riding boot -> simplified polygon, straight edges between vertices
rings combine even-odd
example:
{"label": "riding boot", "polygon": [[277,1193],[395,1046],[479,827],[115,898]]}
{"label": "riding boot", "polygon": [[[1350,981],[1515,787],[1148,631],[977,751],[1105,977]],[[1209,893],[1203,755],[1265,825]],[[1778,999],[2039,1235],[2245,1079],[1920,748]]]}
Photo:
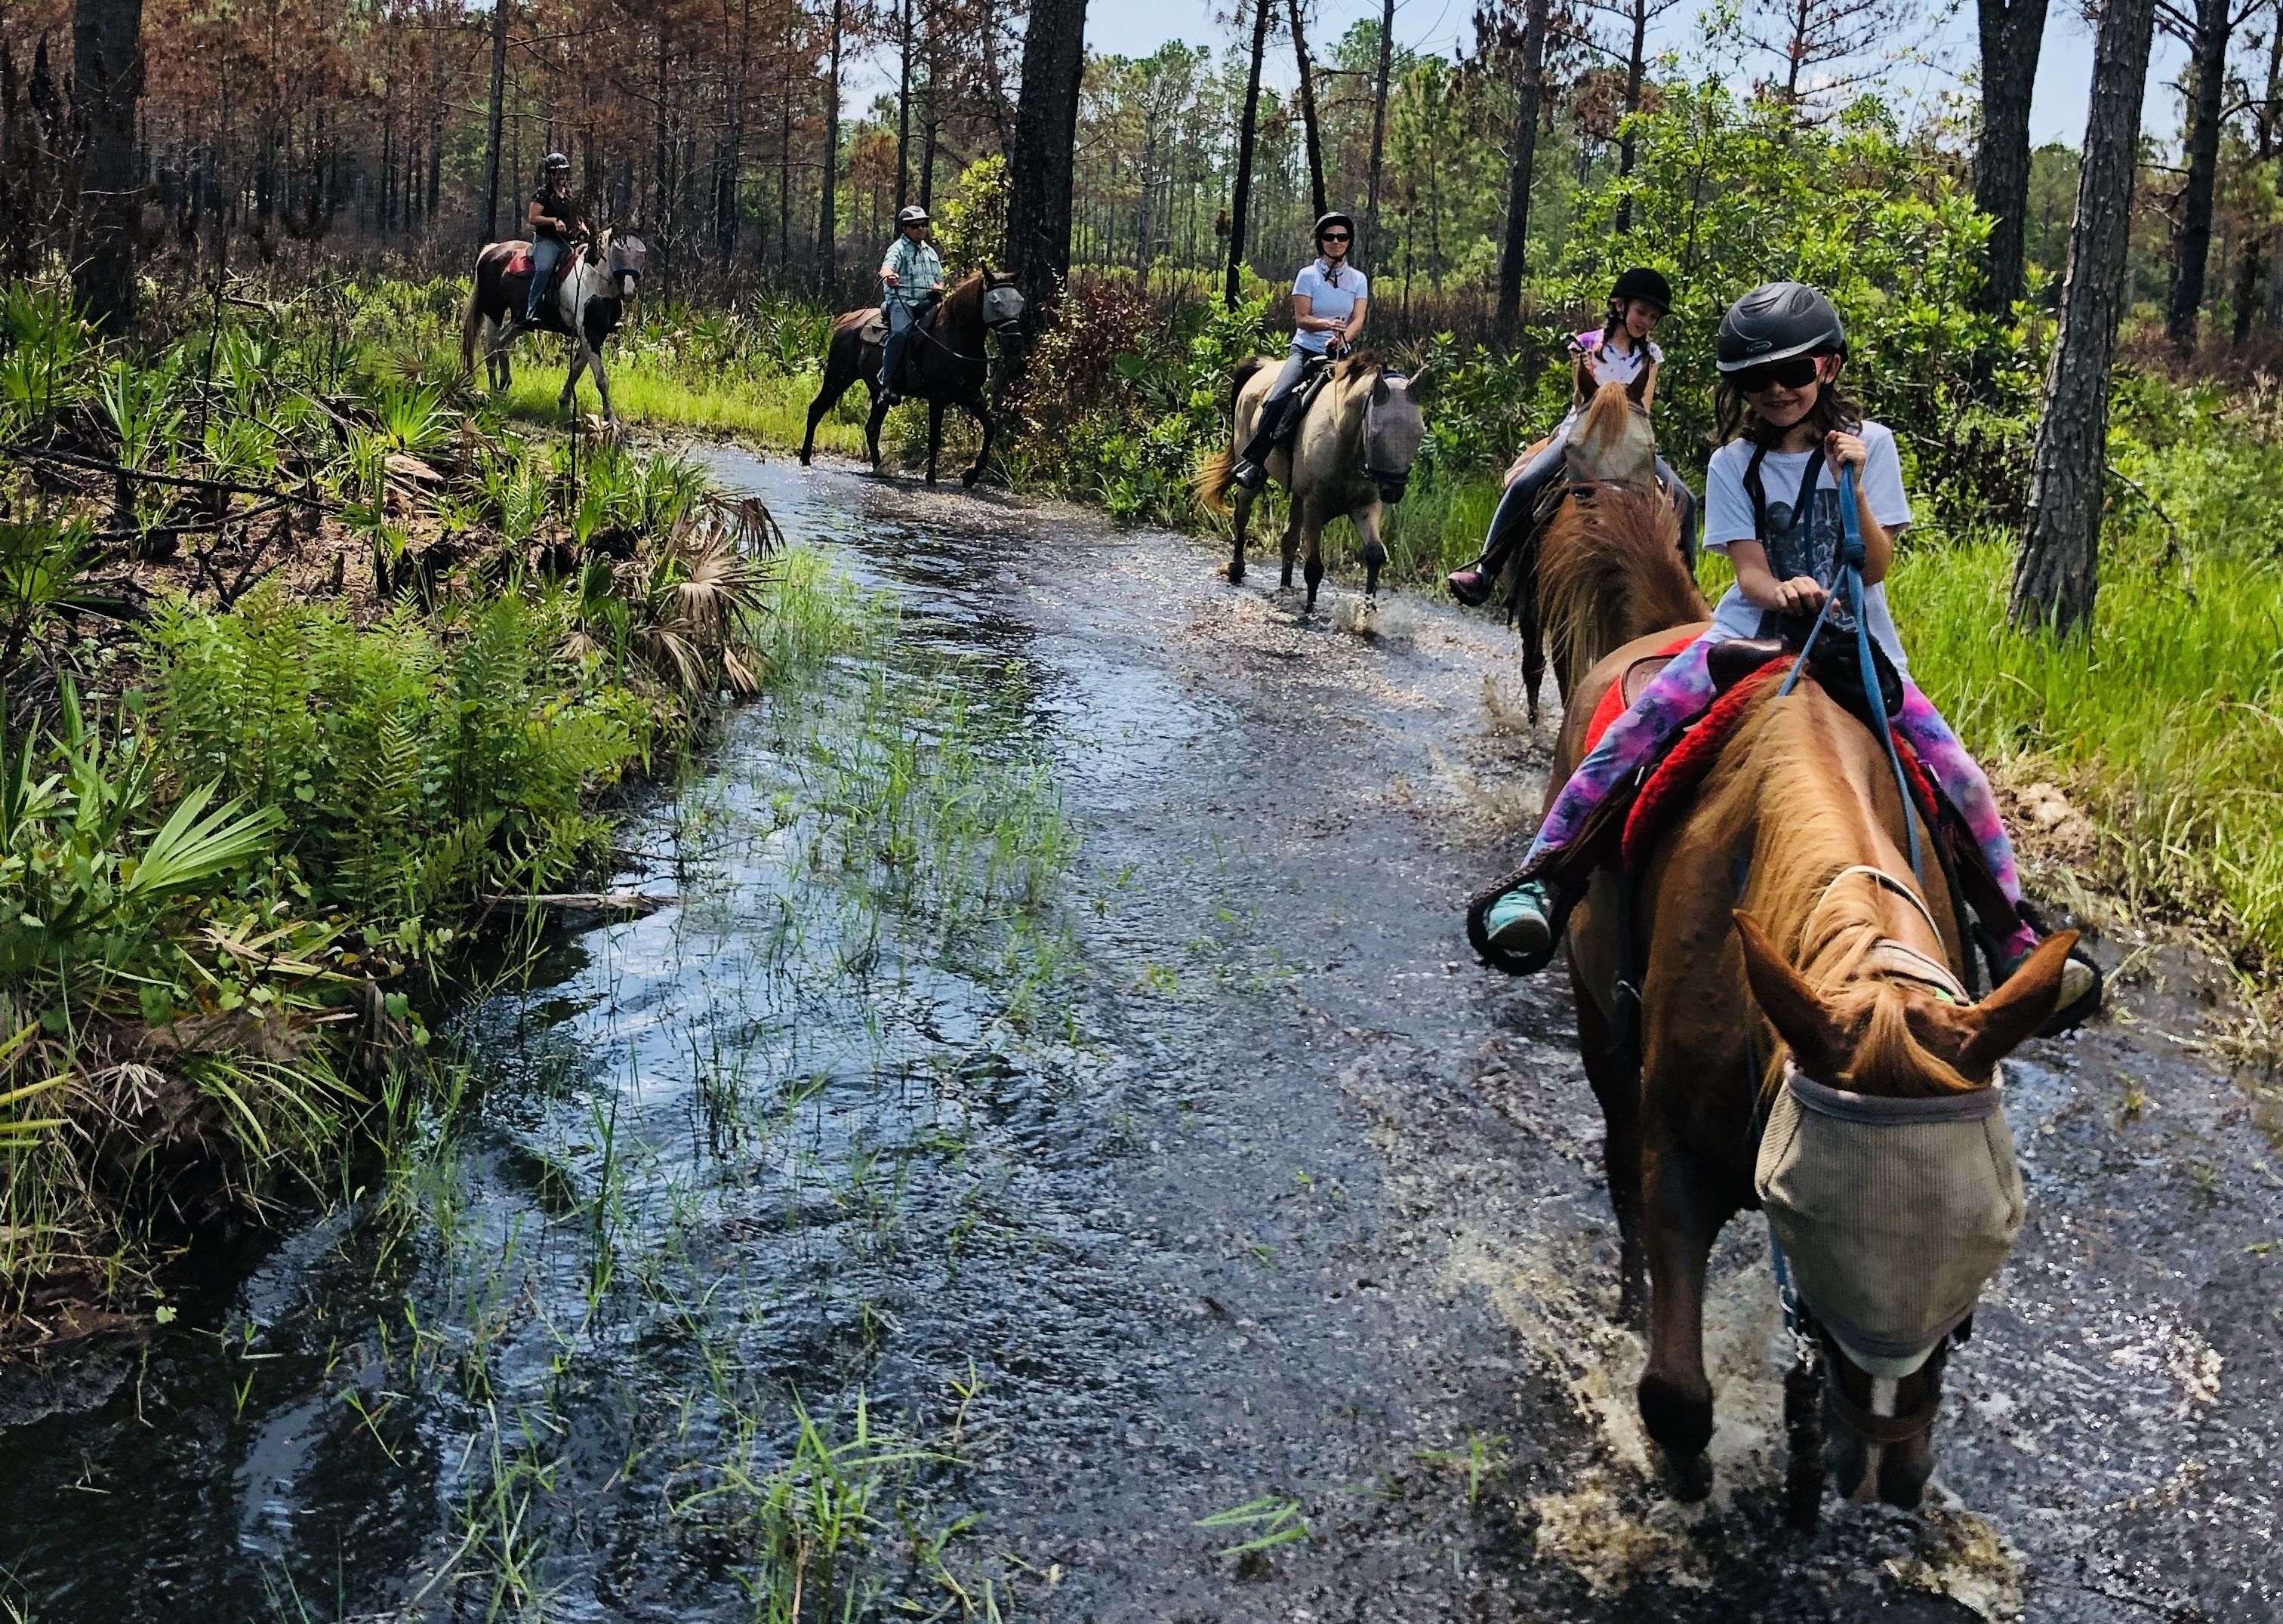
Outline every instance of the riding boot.
{"label": "riding boot", "polygon": [[1293,395],[1288,394],[1265,402],[1254,433],[1240,454],[1231,481],[1246,491],[1258,491],[1266,479],[1266,463],[1274,453],[1282,437]]}
{"label": "riding boot", "polygon": [[1558,442],[1537,457],[1507,488],[1494,511],[1481,555],[1472,563],[1445,578],[1455,597],[1470,605],[1481,605],[1492,596],[1512,556],[1535,528],[1537,506],[1546,484],[1562,465],[1562,445]]}

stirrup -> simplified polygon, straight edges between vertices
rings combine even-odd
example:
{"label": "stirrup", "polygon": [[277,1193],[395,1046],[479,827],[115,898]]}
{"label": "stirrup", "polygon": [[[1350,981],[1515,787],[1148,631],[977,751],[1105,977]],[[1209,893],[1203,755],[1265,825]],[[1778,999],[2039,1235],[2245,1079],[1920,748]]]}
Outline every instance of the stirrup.
{"label": "stirrup", "polygon": [[1549,964],[1564,939],[1568,918],[1576,899],[1574,894],[1557,891],[1540,876],[1536,881],[1547,898],[1545,941],[1523,952],[1516,952],[1492,941],[1488,920],[1491,910],[1503,897],[1525,882],[1521,871],[1506,876],[1470,898],[1465,917],[1469,943],[1485,965],[1518,976],[1531,974]]}

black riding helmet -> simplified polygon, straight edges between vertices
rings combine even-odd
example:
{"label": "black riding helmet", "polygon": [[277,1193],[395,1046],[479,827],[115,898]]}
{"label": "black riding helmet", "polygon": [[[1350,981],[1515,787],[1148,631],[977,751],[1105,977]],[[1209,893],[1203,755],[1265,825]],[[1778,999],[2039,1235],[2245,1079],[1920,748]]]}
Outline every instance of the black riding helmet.
{"label": "black riding helmet", "polygon": [[1624,272],[1617,277],[1610,293],[1610,302],[1617,307],[1634,300],[1648,303],[1669,314],[1673,305],[1672,291],[1667,278],[1653,268],[1637,267]]}
{"label": "black riding helmet", "polygon": [[1353,221],[1347,214],[1334,211],[1327,213],[1319,217],[1315,223],[1313,240],[1320,245],[1328,230],[1335,225],[1346,227],[1352,241],[1357,230]]}
{"label": "black riding helmet", "polygon": [[1846,330],[1835,307],[1822,293],[1804,284],[1787,281],[1761,285],[1734,302],[1723,317],[1717,340],[1717,370],[1727,373],[1803,355],[1828,353],[1844,355],[1847,347]]}

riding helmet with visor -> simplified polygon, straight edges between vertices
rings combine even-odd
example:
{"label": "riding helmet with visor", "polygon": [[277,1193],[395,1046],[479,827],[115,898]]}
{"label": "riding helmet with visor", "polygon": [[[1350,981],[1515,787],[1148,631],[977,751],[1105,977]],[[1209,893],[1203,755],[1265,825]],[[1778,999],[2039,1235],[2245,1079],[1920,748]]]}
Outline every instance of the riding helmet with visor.
{"label": "riding helmet with visor", "polygon": [[1724,316],[1716,341],[1718,371],[1730,375],[1795,357],[1827,354],[1845,355],[1848,342],[1843,322],[1830,301],[1819,291],[1798,282],[1776,282],[1758,286],[1734,302]]}
{"label": "riding helmet with visor", "polygon": [[1352,216],[1341,212],[1329,212],[1319,217],[1314,225],[1313,241],[1321,245],[1329,231],[1335,227],[1344,228],[1352,241],[1356,229]]}
{"label": "riding helmet with visor", "polygon": [[553,152],[547,154],[542,162],[542,172],[551,175],[557,173],[567,173],[572,167],[568,156],[559,152]]}
{"label": "riding helmet with visor", "polygon": [[1624,272],[1617,277],[1610,293],[1610,302],[1614,307],[1637,301],[1653,305],[1660,311],[1669,313],[1672,308],[1673,297],[1670,283],[1664,275],[1651,268],[1637,267]]}
{"label": "riding helmet with visor", "polygon": [[931,223],[930,215],[924,208],[916,205],[908,205],[900,210],[896,217],[897,229],[900,230],[917,225],[927,225]]}

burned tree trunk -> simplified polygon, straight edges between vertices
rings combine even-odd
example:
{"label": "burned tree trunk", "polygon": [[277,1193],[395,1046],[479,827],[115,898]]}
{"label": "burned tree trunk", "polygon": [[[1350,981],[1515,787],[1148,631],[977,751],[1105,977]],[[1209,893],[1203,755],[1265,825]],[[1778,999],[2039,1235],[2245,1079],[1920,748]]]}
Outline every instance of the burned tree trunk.
{"label": "burned tree trunk", "polygon": [[81,212],[72,258],[75,293],[91,321],[106,331],[122,332],[133,324],[139,207],[135,146],[136,107],[143,86],[144,66],[141,48],[141,0],[78,0],[74,20],[74,68],[73,103],[82,144],[80,168]]}

